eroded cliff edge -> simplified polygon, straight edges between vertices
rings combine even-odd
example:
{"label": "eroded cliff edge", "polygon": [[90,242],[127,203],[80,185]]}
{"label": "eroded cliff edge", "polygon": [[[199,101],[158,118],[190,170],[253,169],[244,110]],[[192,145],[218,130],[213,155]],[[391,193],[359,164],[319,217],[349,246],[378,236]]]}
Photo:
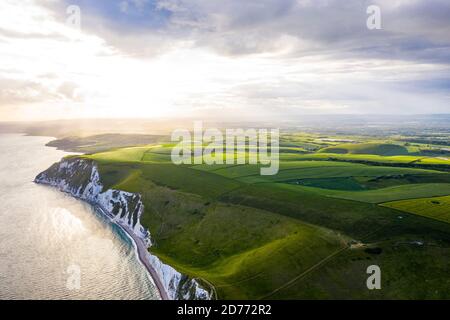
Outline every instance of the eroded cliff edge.
{"label": "eroded cliff edge", "polygon": [[[144,207],[140,194],[111,189],[104,190],[96,163],[92,160],[77,158],[65,158],[54,164],[35,178],[35,183],[50,185],[77,198],[84,200],[99,208],[104,215],[119,226],[131,236],[137,246],[143,245],[146,249],[152,245],[150,233],[140,223],[141,216],[144,212]],[[200,300],[211,299],[211,294],[199,285],[198,281],[180,273],[170,266],[163,263],[159,258],[145,250],[144,256],[139,255],[149,271],[163,298],[181,300],[202,299]]]}

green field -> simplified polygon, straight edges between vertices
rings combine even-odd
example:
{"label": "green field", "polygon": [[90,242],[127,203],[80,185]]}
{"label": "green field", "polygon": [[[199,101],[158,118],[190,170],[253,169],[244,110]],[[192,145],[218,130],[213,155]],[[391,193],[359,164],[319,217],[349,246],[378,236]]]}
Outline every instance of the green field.
{"label": "green field", "polygon": [[319,152],[327,153],[348,154],[368,154],[384,156],[405,155],[409,153],[407,148],[403,146],[393,144],[381,143],[364,143],[360,144],[341,144],[334,146],[325,148],[320,150]]}
{"label": "green field", "polygon": [[450,196],[443,196],[445,197],[440,197],[424,198],[407,200],[390,202],[384,203],[383,206],[403,211],[410,213],[415,214],[434,219],[445,222],[450,223]]}
{"label": "green field", "polygon": [[[450,183],[427,183],[423,184],[419,184],[401,185],[384,188],[373,190],[346,191],[315,188],[302,188],[306,190],[331,197],[371,203],[381,203],[395,200],[412,199],[420,197],[442,196],[450,193]],[[289,186],[291,190],[299,189],[303,187]]]}
{"label": "green field", "polygon": [[344,154],[322,153],[312,153],[300,155],[292,154],[280,154],[280,159],[286,161],[311,160],[339,161],[343,162],[364,163],[375,165],[381,164],[410,167],[421,167],[426,168],[426,166],[432,167],[434,165],[442,165],[444,169],[449,165],[450,159],[443,157],[434,157],[410,155],[387,156],[358,154]]}
{"label": "green field", "polygon": [[[260,176],[261,165],[221,165],[189,164],[177,166],[172,164],[170,156],[173,144],[162,142],[134,147],[120,148],[82,156],[97,161],[104,187],[141,193],[145,208],[141,223],[150,230],[154,244],[150,250],[164,261],[189,276],[206,280],[214,286],[219,299],[335,299],[350,298],[373,299],[386,298],[415,299],[450,298],[448,275],[450,271],[450,225],[448,220],[450,187],[450,161],[440,157],[431,157],[415,154],[423,148],[419,145],[407,145],[391,140],[384,143],[379,139],[359,137],[327,137],[310,134],[290,134],[281,136],[280,171],[275,176]],[[379,264],[383,271],[384,289],[376,292],[367,290],[365,268],[371,264]],[[358,143],[345,143],[346,153],[330,153],[343,148],[341,141],[358,141]],[[374,247],[379,248],[380,254],[373,254],[365,249]]]}

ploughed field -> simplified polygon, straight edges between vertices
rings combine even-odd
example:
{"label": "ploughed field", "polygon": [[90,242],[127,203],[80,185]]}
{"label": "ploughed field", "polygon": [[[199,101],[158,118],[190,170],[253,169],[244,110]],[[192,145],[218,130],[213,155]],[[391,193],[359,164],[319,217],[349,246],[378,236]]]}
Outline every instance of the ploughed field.
{"label": "ploughed field", "polygon": [[[419,299],[450,298],[450,159],[440,154],[434,155],[434,146],[354,137],[321,137],[317,135],[299,133],[282,135],[280,150],[280,169],[276,176],[260,176],[260,165],[173,165],[170,156],[173,144],[161,142],[100,152],[82,156],[93,159],[98,163],[102,181],[106,188],[113,188],[142,194],[145,207],[142,224],[150,230],[154,244],[150,250],[164,261],[184,273],[212,284],[219,299],[345,299],[356,298],[367,299],[384,298]],[[379,264],[382,274],[382,290],[368,290],[366,284],[368,265]]]}

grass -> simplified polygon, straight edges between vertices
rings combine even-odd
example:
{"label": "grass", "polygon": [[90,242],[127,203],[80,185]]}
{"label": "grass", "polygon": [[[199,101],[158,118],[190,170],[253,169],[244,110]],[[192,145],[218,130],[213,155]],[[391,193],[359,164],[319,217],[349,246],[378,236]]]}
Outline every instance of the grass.
{"label": "grass", "polygon": [[109,150],[116,148],[121,148],[140,145],[148,145],[167,139],[167,136],[153,135],[131,134],[100,134],[102,135],[97,135],[85,137],[78,137],[72,136],[51,141],[47,145],[68,151],[86,153],[96,153]]}
{"label": "grass", "polygon": [[355,191],[364,190],[364,187],[353,177],[340,177],[336,178],[311,178],[292,180],[288,182],[292,184],[318,188],[325,189],[338,190]]}
{"label": "grass", "polygon": [[345,161],[349,162],[350,161],[373,164],[381,164],[392,165],[397,164],[422,165],[431,167],[434,165],[439,165],[450,166],[450,160],[438,157],[432,157],[408,155],[386,156],[367,154],[344,154],[322,153],[312,153],[310,154],[299,155],[293,154],[280,154],[280,159],[286,161],[312,160]]}
{"label": "grass", "polygon": [[208,210],[198,221],[183,225],[176,234],[167,239],[158,241],[158,245],[154,251],[165,261],[186,273],[196,277],[201,276],[214,284],[219,297],[223,299],[241,299],[258,298],[267,294],[273,288],[281,285],[293,277],[343,245],[336,234],[286,218],[260,210],[243,207],[219,205]]}
{"label": "grass", "polygon": [[291,190],[303,190],[331,197],[362,202],[372,203],[374,204],[397,200],[410,199],[421,197],[426,197],[441,196],[450,194],[450,183],[425,183],[423,184],[415,184],[394,186],[373,190],[354,191],[328,190],[316,188],[311,188],[293,185],[283,185],[284,188],[288,188]]}
{"label": "grass", "polygon": [[[445,213],[449,206],[450,183],[449,176],[450,161],[438,158],[417,156],[412,154],[398,155],[405,148],[399,143],[351,136],[339,137],[327,137],[311,134],[292,134],[282,136],[280,171],[276,176],[260,176],[260,165],[186,165],[176,166],[170,161],[171,145],[164,143],[118,149],[82,156],[98,163],[102,182],[106,187],[141,193],[145,208],[141,223],[151,231],[153,245],[150,250],[167,263],[191,277],[202,278],[214,285],[220,299],[375,298],[431,298],[450,297],[446,289],[449,270],[450,226]],[[369,291],[365,286],[367,264],[381,264],[383,272],[383,290],[376,292]],[[363,251],[372,246],[383,248],[381,254],[375,255]],[[346,146],[346,154],[329,153]],[[349,244],[360,242],[361,248],[349,249]],[[413,244],[417,239],[427,244],[419,247]],[[408,146],[407,152],[417,151],[419,147]],[[349,144],[342,141],[358,141]],[[360,154],[365,152],[378,154]]]}
{"label": "grass", "polygon": [[[281,169],[278,174],[271,176],[260,176],[259,174],[243,175],[239,178],[240,181],[248,183],[275,182],[280,182],[311,178],[332,178],[355,177],[374,177],[413,174],[426,174],[439,173],[431,170],[427,170],[404,168],[398,168],[383,166],[373,166],[358,164],[343,165],[334,163],[329,161],[315,161],[315,165],[311,165],[310,161],[307,166],[300,166],[287,169]],[[230,169],[222,169],[224,172]],[[219,174],[221,170],[215,172]]]}
{"label": "grass", "polygon": [[141,161],[145,152],[150,148],[148,147],[132,147],[128,148],[125,148],[109,151],[94,154],[89,156],[89,158],[95,160],[99,161],[118,162],[124,162]]}
{"label": "grass", "polygon": [[184,166],[176,166],[172,164],[160,163],[149,163],[145,162],[135,163],[128,163],[106,162],[102,159],[99,170],[104,180],[105,188],[112,187],[112,188],[125,187],[129,189],[142,191],[149,182],[183,192],[187,192],[200,195],[206,198],[210,198],[214,199],[222,194],[240,187],[242,183],[206,172],[196,171]]}
{"label": "grass", "polygon": [[[267,211],[239,205],[225,204],[192,194],[180,192],[148,180],[145,171],[156,168],[150,164],[134,170],[127,176],[121,175],[113,187],[132,192],[141,192],[146,210],[141,223],[150,229],[154,245],[151,250],[163,260],[189,276],[203,278],[213,283],[220,298],[227,299],[237,298],[248,299],[266,295],[275,286],[281,285],[290,278],[301,272],[344,245],[344,237],[325,229]],[[117,170],[117,164],[100,164],[101,171],[107,174],[107,170]]]}
{"label": "grass", "polygon": [[343,233],[354,239],[358,239],[366,236],[376,229],[385,227],[385,226],[398,223],[396,216],[391,210],[367,203],[327,197],[296,186],[275,183],[271,184],[251,185],[244,188],[227,193],[221,197],[222,201],[266,210],[290,217],[312,224],[322,226],[331,230],[335,230]]}
{"label": "grass", "polygon": [[[382,242],[370,247],[380,248],[382,253],[376,254],[367,253],[367,246],[355,249],[346,250],[334,257],[324,265],[303,277],[281,291],[269,297],[271,299],[282,299],[287,296],[293,299],[416,299],[448,299],[450,283],[448,276],[450,269],[450,248],[441,246],[434,242],[425,241],[423,245],[416,244],[417,238],[410,238],[406,237]],[[381,290],[368,290],[366,285],[367,275],[366,271],[369,265],[378,265],[381,270]]]}
{"label": "grass", "polygon": [[406,155],[409,153],[407,148],[403,146],[398,145],[394,144],[380,143],[364,143],[360,144],[341,144],[334,146],[321,149],[319,152],[327,153],[348,154],[367,154],[385,156]]}
{"label": "grass", "polygon": [[448,223],[450,223],[450,196],[443,196],[445,197],[440,197],[424,198],[398,201],[383,203],[383,206],[414,214],[434,219]]}

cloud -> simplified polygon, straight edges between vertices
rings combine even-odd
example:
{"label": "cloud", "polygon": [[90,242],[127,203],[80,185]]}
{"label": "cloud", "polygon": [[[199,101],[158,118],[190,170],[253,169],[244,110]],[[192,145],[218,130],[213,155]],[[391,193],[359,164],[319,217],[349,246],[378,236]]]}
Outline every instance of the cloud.
{"label": "cloud", "polygon": [[[5,0],[0,3],[0,105],[4,108],[20,105],[35,110],[35,117],[154,117],[184,115],[248,118],[256,117],[269,119],[296,116],[307,113],[405,113],[446,112],[449,104],[448,86],[449,62],[449,1],[353,0],[262,0],[258,1],[166,0],[133,1],[129,0],[94,1],[82,0],[27,1],[26,12],[16,1]],[[367,6],[374,3],[382,8],[382,30],[366,29]],[[67,4],[78,4],[81,9],[81,32],[65,25]]]}
{"label": "cloud", "polygon": [[83,100],[76,84],[68,82],[64,82],[54,88],[52,88],[36,81],[28,80],[23,80],[7,78],[0,78],[0,106],[6,106],[30,104],[54,101],[73,101],[80,102]]}
{"label": "cloud", "polygon": [[29,103],[39,102],[43,100],[54,98],[54,95],[41,85],[39,83],[31,81],[23,81],[8,79],[0,79],[0,105],[8,106],[13,105]]}
{"label": "cloud", "polygon": [[[189,0],[118,1],[116,6],[127,10],[127,14],[121,15],[113,9],[106,10],[102,5],[88,5],[85,1],[77,0],[83,9],[84,15],[95,15],[95,22],[87,26],[94,33],[96,29],[107,39],[111,38],[113,44],[122,50],[134,53],[140,49],[130,43],[141,41],[140,50],[171,40],[172,46],[162,46],[168,50],[180,46],[173,43],[213,49],[218,54],[234,56],[264,53],[282,53],[294,57],[322,54],[331,54],[337,58],[344,57],[385,58],[403,60],[414,60],[446,63],[450,63],[450,40],[448,36],[450,32],[450,3],[445,0],[412,1],[390,0],[268,0],[252,1],[230,0],[225,1]],[[367,7],[374,4],[381,8],[382,20],[382,30],[370,30],[366,28]],[[120,34],[125,37],[122,44],[112,33]],[[98,26],[100,20],[103,27],[112,32],[99,31]],[[108,7],[114,7],[114,1],[110,1]],[[129,13],[131,7],[135,11],[133,15]]]}
{"label": "cloud", "polygon": [[80,93],[77,84],[76,84],[72,82],[64,82],[58,87],[56,93],[57,91],[58,95],[64,99],[70,100],[78,102],[82,102],[83,98]]}

